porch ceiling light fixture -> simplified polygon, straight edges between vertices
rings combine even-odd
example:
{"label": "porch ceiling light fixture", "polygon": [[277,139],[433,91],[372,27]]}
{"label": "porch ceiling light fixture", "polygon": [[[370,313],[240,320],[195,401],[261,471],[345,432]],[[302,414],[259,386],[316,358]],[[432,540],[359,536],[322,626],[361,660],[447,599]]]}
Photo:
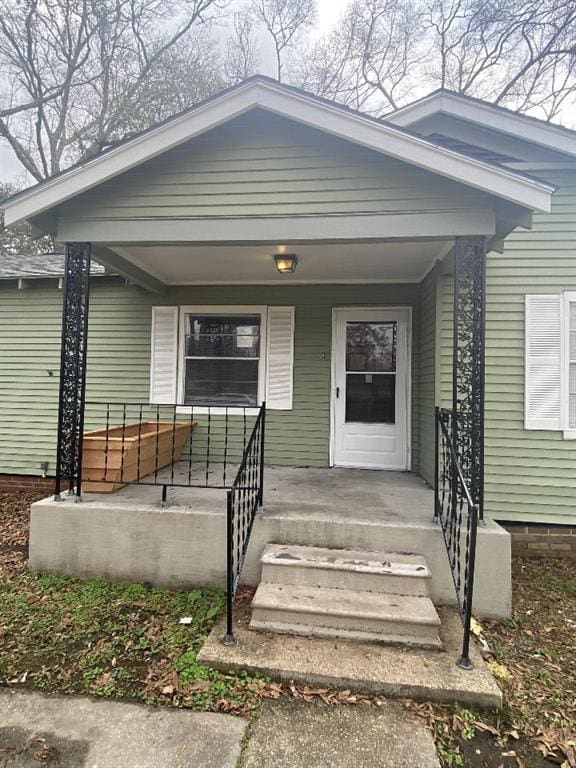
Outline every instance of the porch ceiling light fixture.
{"label": "porch ceiling light fixture", "polygon": [[278,253],[273,256],[278,271],[283,274],[295,273],[298,261],[298,257],[296,254],[284,253]]}

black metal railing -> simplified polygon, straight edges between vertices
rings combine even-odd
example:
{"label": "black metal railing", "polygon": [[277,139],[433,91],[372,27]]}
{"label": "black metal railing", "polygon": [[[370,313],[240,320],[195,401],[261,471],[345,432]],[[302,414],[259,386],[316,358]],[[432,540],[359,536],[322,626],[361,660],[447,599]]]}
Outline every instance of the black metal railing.
{"label": "black metal railing", "polygon": [[462,652],[458,665],[466,669],[473,667],[469,653],[475,566],[476,545],[479,509],[470,492],[469,481],[463,473],[453,437],[454,433],[453,411],[436,407],[435,423],[435,501],[434,518],[441,525],[464,631]]}
{"label": "black metal railing", "polygon": [[162,503],[166,502],[168,488],[231,488],[236,481],[238,468],[243,462],[252,433],[261,420],[264,406],[257,410],[249,407],[197,407],[168,404],[152,405],[140,402],[117,402],[87,401],[85,405],[84,424],[80,448],[81,466],[74,481],[70,478],[60,478],[61,482],[67,481],[72,490],[79,496],[82,490],[89,492],[111,492],[127,485],[157,486],[162,488]]}
{"label": "black metal railing", "polygon": [[233,609],[234,599],[242,571],[257,510],[263,502],[264,463],[265,441],[265,422],[266,416],[265,403],[263,403],[244,450],[244,453],[233,484],[227,495],[227,629],[223,644],[230,645],[235,643],[233,627]]}

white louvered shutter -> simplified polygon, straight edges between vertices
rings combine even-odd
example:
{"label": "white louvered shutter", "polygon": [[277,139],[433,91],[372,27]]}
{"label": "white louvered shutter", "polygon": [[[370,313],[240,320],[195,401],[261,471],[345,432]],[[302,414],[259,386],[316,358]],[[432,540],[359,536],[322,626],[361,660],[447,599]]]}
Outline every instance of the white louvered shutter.
{"label": "white louvered shutter", "polygon": [[171,404],[176,403],[177,393],[178,321],[178,307],[166,306],[152,307],[151,371],[150,376],[150,401],[154,404]]}
{"label": "white louvered shutter", "polygon": [[526,429],[561,430],[562,399],[562,297],[554,294],[526,295],[526,346],[525,425]]}
{"label": "white louvered shutter", "polygon": [[294,307],[272,306],[268,307],[267,330],[266,404],[268,409],[283,410],[291,410],[293,406],[293,374],[294,352]]}
{"label": "white louvered shutter", "polygon": [[576,430],[576,301],[570,301],[568,304],[568,333],[569,335],[568,344],[568,428],[572,430]]}

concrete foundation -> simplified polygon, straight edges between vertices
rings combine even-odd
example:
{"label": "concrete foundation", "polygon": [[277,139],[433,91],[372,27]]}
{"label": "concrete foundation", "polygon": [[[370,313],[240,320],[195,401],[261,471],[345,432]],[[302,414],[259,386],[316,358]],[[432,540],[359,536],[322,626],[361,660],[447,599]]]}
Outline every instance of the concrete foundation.
{"label": "concrete foundation", "polygon": [[[225,492],[211,489],[170,489],[167,508],[159,508],[160,488],[131,486],[109,496],[87,495],[81,504],[68,497],[58,503],[49,498],[32,505],[30,539],[30,566],[36,570],[59,572],[82,577],[146,582],[173,587],[196,586],[225,586]],[[243,575],[243,583],[257,585],[260,579],[260,558],[266,543],[280,543],[389,552],[408,552],[425,556],[431,572],[431,597],[438,604],[455,604],[455,594],[442,533],[432,520],[433,493],[420,478],[411,474],[375,471],[275,468],[267,471],[264,509],[260,511],[254,526]],[[474,606],[477,615],[507,617],[511,611],[510,535],[492,520],[479,529]]]}

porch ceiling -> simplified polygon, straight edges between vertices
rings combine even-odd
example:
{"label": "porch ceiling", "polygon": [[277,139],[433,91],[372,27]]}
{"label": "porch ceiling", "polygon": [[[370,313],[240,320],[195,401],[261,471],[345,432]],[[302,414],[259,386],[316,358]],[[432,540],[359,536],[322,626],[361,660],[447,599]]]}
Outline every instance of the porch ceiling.
{"label": "porch ceiling", "polygon": [[111,247],[103,252],[96,252],[95,258],[104,262],[112,268],[121,266],[113,263],[115,255],[167,285],[202,283],[276,283],[363,282],[419,282],[437,260],[443,258],[453,245],[451,240],[430,240],[424,241],[317,244],[293,243],[284,247],[284,252],[296,253],[299,259],[296,273],[289,275],[278,273],[272,256],[279,251],[279,244],[231,245],[144,245],[125,247]]}

